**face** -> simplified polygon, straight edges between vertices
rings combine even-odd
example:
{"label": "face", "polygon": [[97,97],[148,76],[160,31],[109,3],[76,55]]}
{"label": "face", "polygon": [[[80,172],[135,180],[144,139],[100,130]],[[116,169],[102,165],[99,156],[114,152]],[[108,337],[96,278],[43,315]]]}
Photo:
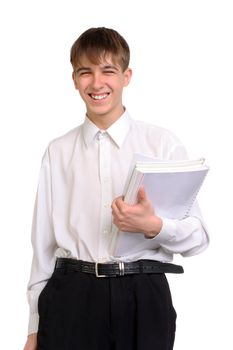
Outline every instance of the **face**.
{"label": "face", "polygon": [[113,63],[111,57],[107,57],[104,61],[97,65],[90,62],[85,55],[82,59],[80,64],[74,69],[73,76],[75,87],[79,92],[81,97],[85,103],[88,117],[99,127],[104,128],[108,127],[121,116],[124,110],[122,103],[122,96],[123,88],[129,84],[132,72],[129,68],[124,73],[121,67],[117,63]]}

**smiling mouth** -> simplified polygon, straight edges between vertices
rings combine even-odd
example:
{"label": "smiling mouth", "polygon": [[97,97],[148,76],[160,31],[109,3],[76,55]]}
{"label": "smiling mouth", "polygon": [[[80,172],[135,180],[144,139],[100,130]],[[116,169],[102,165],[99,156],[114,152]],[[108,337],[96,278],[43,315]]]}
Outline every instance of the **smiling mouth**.
{"label": "smiling mouth", "polygon": [[103,100],[107,98],[109,94],[110,93],[96,94],[91,94],[90,92],[89,96],[94,100]]}

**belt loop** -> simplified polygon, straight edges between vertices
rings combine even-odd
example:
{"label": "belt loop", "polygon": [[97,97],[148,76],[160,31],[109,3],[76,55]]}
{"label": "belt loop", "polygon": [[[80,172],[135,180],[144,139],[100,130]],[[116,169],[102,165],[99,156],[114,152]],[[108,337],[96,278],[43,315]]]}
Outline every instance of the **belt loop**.
{"label": "belt loop", "polygon": [[119,262],[119,274],[120,276],[124,276],[124,262]]}

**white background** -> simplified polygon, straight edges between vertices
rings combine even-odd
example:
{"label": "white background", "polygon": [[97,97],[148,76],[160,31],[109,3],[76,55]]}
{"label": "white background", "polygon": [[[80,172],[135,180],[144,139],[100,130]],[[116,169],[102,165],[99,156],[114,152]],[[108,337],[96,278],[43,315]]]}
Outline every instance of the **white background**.
{"label": "white background", "polygon": [[81,123],[84,115],[85,109],[72,84],[69,51],[74,40],[86,29],[93,26],[105,26],[115,28],[125,37],[131,48],[131,66],[134,72],[132,82],[125,92],[124,102],[133,117],[171,129],[183,141],[191,158],[204,156],[211,170],[199,195],[199,202],[210,233],[211,245],[206,252],[196,257],[184,259],[177,257],[175,261],[183,264],[186,273],[181,276],[169,276],[175,306],[178,314],[175,350],[232,349],[232,299],[233,291],[230,282],[232,278],[232,190],[232,129],[233,57],[232,45],[233,41],[233,13],[230,1],[185,0],[135,1],[114,1],[8,0],[0,3],[0,90],[0,114],[1,118],[0,141],[1,180],[0,184],[1,246],[0,262],[1,284],[0,311],[1,325],[0,348],[8,350],[22,349],[26,338],[28,311],[25,291],[29,276],[31,257],[30,233],[32,213],[42,155],[49,141]]}

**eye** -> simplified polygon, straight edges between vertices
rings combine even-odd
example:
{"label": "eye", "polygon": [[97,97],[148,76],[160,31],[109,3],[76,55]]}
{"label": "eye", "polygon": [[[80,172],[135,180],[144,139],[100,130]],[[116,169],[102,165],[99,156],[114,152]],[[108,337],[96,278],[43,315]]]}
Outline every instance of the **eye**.
{"label": "eye", "polygon": [[75,73],[78,77],[83,76],[83,77],[87,76],[91,74],[91,71],[88,69],[81,68],[76,70],[75,69]]}
{"label": "eye", "polygon": [[103,73],[107,75],[112,75],[116,73],[114,70],[104,70]]}
{"label": "eye", "polygon": [[83,71],[85,72],[81,72],[80,71],[79,76],[85,76],[90,75],[90,72],[86,71],[87,72]]}

